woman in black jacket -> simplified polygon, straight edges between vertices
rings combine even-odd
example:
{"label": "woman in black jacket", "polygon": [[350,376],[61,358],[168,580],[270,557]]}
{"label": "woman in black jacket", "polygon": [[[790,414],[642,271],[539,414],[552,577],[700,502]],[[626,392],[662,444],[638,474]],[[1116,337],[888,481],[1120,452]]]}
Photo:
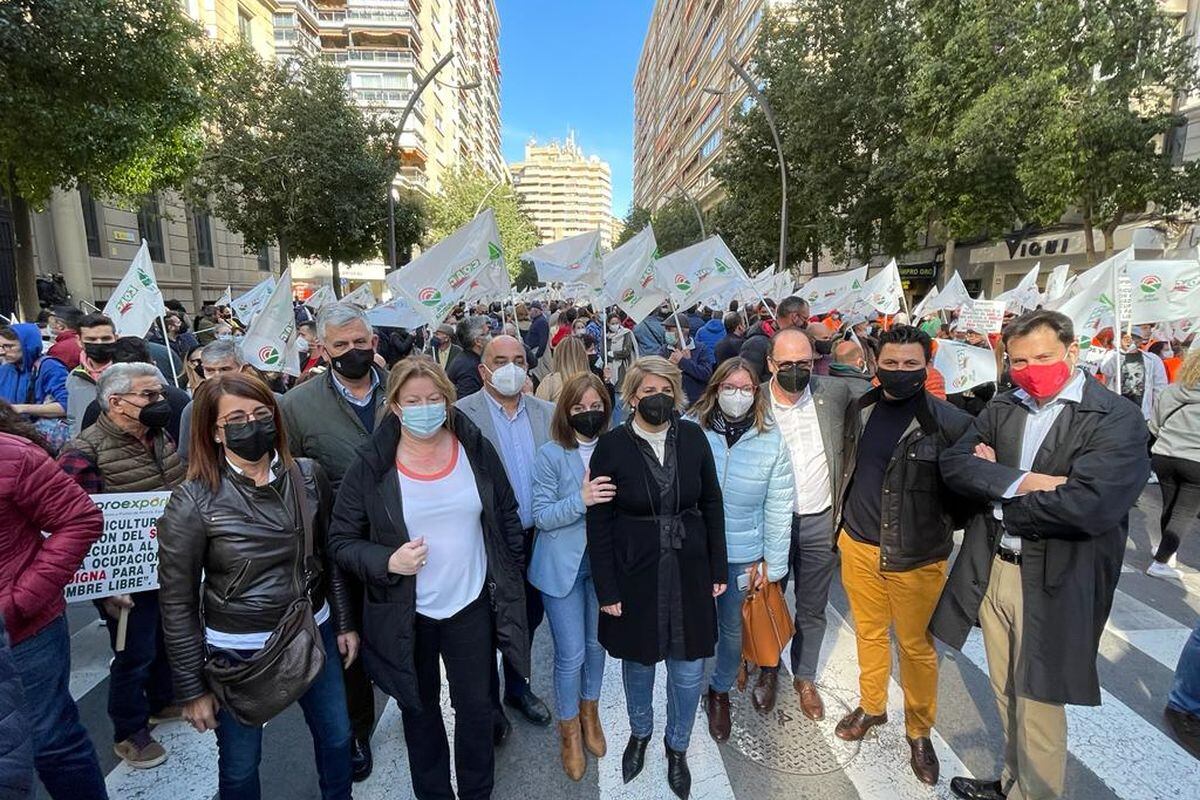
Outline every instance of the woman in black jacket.
{"label": "woman in black jacket", "polygon": [[[326,663],[298,700],[313,738],[322,799],[347,800],[351,795],[351,734],[339,657],[349,664],[357,655],[358,641],[345,588],[337,571],[321,565],[332,502],[330,485],[317,462],[290,457],[281,415],[272,392],[259,378],[242,374],[229,374],[204,380],[194,396],[188,480],[176,488],[158,525],[160,601],[165,643],[178,699],[184,706],[183,715],[199,732],[216,729],[221,800],[257,800],[261,795],[258,776],[263,726],[240,723],[227,708],[220,707],[205,679],[205,662],[219,655],[227,661],[244,661],[263,648],[288,608],[307,591],[324,645]],[[312,515],[313,556],[304,557],[305,517]]]}
{"label": "woman in black jacket", "polygon": [[653,686],[657,662],[666,660],[668,704],[665,743],[670,787],[681,799],[688,796],[691,780],[685,756],[703,684],[704,659],[713,656],[717,631],[714,599],[724,592],[728,578],[722,497],[711,451],[701,427],[677,416],[684,398],[680,370],[667,359],[655,356],[640,359],[629,367],[620,395],[633,412],[629,422],[601,437],[590,462],[591,477],[610,476],[616,489],[615,501],[588,508],[587,532],[594,586],[601,608],[598,639],[611,656],[621,659],[631,734],[622,759],[623,779],[628,783],[641,772],[653,724]]}
{"label": "woman in black jacket", "polygon": [[455,764],[460,800],[482,800],[492,795],[494,752],[490,682],[495,669],[494,642],[524,677],[529,675],[529,651],[522,566],[524,544],[517,503],[500,458],[475,425],[453,408],[456,392],[440,366],[424,357],[399,361],[388,378],[387,399],[393,413],[378,425],[370,442],[362,448],[340,486],[330,533],[329,555],[340,567],[361,579],[366,588],[363,615],[364,666],[376,684],[396,699],[401,709],[414,792],[419,800],[455,797],[450,782],[450,752],[441,711],[439,656],[444,663],[455,715]]}

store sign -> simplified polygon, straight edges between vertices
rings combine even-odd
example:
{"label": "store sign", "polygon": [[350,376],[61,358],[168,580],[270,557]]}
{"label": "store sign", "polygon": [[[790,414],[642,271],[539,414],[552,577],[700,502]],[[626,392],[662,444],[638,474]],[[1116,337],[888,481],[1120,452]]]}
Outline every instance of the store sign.
{"label": "store sign", "polygon": [[934,261],[925,263],[911,264],[898,264],[897,267],[901,279],[906,281],[915,280],[933,281],[936,277],[937,271],[937,265]]}
{"label": "store sign", "polygon": [[1006,237],[1005,241],[1009,259],[1028,258],[1039,258],[1043,256],[1050,256],[1067,254],[1070,248],[1070,237],[1065,236],[1027,241],[1016,238]]}

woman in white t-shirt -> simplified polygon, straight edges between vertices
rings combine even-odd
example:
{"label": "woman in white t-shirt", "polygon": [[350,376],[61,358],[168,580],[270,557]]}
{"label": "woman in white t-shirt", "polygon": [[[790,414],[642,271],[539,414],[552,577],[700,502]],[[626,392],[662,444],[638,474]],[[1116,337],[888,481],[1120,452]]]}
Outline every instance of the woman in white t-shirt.
{"label": "woman in white t-shirt", "polygon": [[529,675],[529,648],[522,573],[523,534],[514,495],[499,456],[472,422],[454,410],[455,390],[440,366],[421,356],[400,360],[389,375],[386,398],[393,413],[381,422],[343,478],[330,529],[329,558],[364,582],[363,657],[368,674],[401,708],[413,787],[417,797],[451,796],[449,745],[440,706],[440,662],[444,663],[455,717],[454,755],[459,798],[489,798],[493,783],[494,751],[490,683],[494,670],[494,641],[523,676]]}

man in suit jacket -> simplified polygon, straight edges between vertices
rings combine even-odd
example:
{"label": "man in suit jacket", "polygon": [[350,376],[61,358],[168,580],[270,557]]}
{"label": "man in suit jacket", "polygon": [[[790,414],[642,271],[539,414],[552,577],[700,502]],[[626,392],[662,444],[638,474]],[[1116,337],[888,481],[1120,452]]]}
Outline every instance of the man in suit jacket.
{"label": "man in suit jacket", "polygon": [[[816,721],[824,718],[824,706],[815,684],[818,657],[826,625],[826,605],[838,555],[832,550],[833,524],[832,502],[838,478],[842,475],[842,453],[845,413],[852,397],[844,381],[811,377],[815,354],[808,335],[799,328],[784,328],[771,339],[765,357],[772,377],[768,385],[772,412],[791,460],[795,484],[789,578],[794,582],[796,605],[796,631],[790,648],[793,685],[805,715]],[[774,701],[773,677],[766,676],[772,686],[764,687],[768,712]]]}
{"label": "man in suit jacket", "polygon": [[[518,339],[507,335],[493,337],[484,347],[478,369],[478,376],[483,386],[481,390],[458,400],[455,406],[477,425],[499,454],[517,499],[522,526],[525,530],[525,561],[522,568],[527,568],[532,551],[534,525],[532,507],[534,461],[537,450],[549,439],[550,424],[554,409],[553,404],[522,393],[528,378],[526,348]],[[504,658],[505,687],[503,703],[516,709],[531,722],[540,726],[549,726],[552,717],[545,703],[534,694],[527,680]],[[526,606],[530,642],[544,615],[540,592],[526,581]],[[498,745],[505,741],[511,728],[500,704],[499,675],[493,677],[493,699],[496,705],[494,736]]]}
{"label": "man in suit jacket", "polygon": [[943,477],[949,488],[979,503],[930,626],[932,634],[959,649],[976,622],[982,629],[990,676],[1007,742],[1005,766],[998,782],[955,777],[950,786],[956,796],[973,800],[1046,800],[1063,797],[1067,751],[1065,704],[1100,705],[1100,690],[1096,662],[1100,638],[1110,611],[1126,545],[1129,512],[1149,477],[1148,432],[1138,408],[1106,389],[1078,368],[1078,348],[1070,319],[1059,313],[1040,309],[1006,324],[1003,334],[1016,390],[1000,394],[982,411],[964,437],[940,456]]}

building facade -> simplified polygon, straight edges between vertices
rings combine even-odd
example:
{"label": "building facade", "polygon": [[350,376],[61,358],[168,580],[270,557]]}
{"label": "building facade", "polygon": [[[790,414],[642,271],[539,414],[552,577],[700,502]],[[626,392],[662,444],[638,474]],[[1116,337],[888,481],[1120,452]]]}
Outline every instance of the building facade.
{"label": "building facade", "polygon": [[683,189],[707,209],[720,199],[720,187],[710,172],[722,150],[724,131],[734,112],[748,102],[746,89],[728,64],[730,57],[744,66],[750,59],[759,25],[766,10],[781,0],[656,0],[634,79],[634,205],[654,210]]}
{"label": "building facade", "polygon": [[611,172],[608,164],[595,155],[586,157],[570,132],[564,143],[556,141],[541,145],[532,139],[525,145],[524,160],[510,165],[514,188],[520,198],[522,207],[537,228],[540,244],[600,229],[602,247],[609,250],[612,241],[611,188]]}

